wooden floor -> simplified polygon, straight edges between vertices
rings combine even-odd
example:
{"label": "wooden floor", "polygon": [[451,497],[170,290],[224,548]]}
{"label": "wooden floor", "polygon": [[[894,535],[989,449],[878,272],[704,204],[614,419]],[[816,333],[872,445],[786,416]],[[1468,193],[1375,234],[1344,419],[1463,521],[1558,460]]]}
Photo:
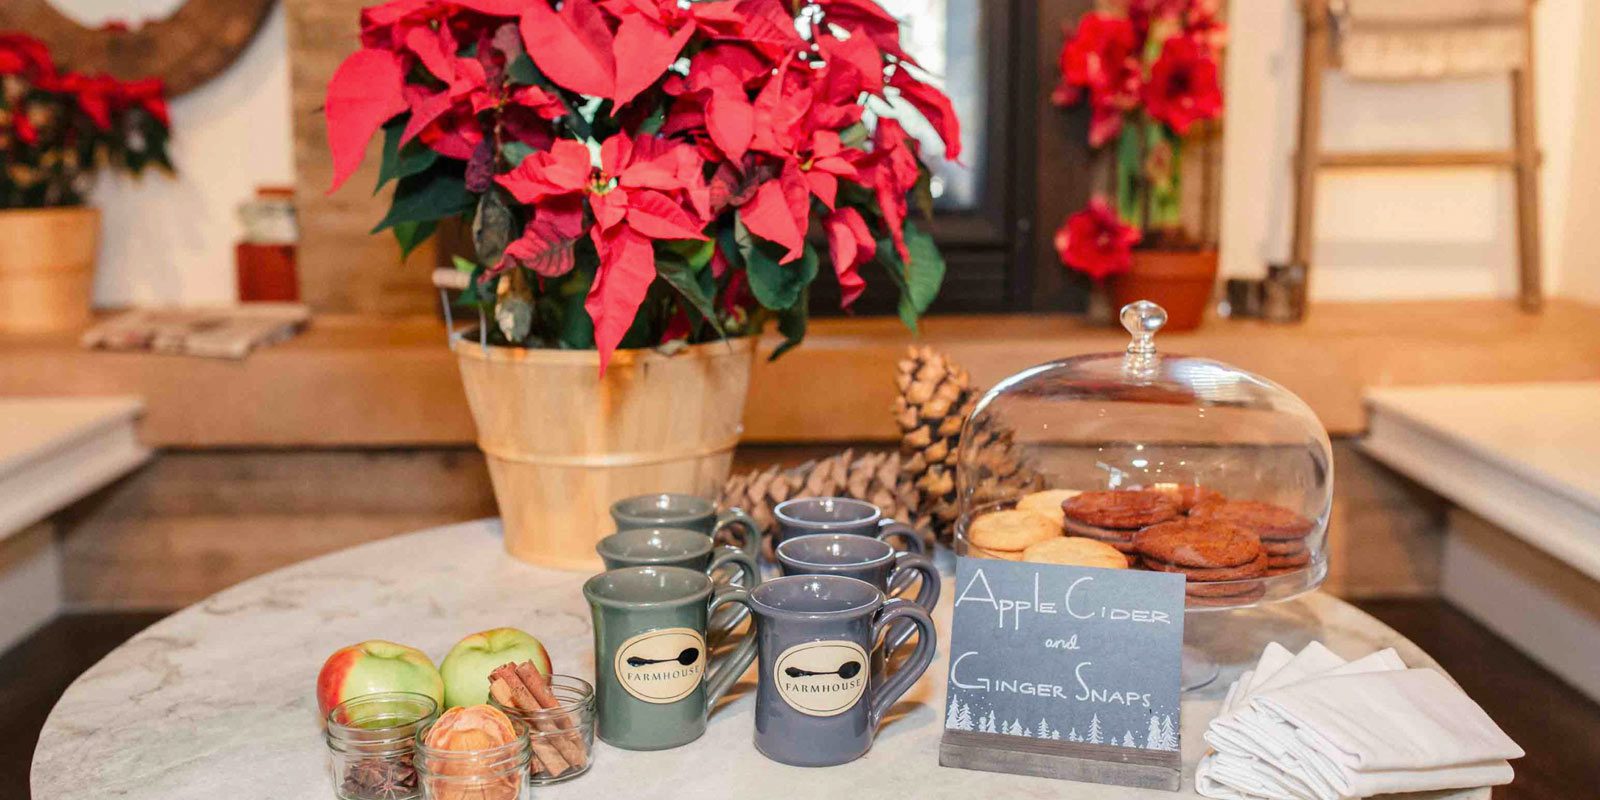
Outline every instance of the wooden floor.
{"label": "wooden floor", "polygon": [[[1368,601],[1359,604],[1431,653],[1529,754],[1517,763],[1517,781],[1495,793],[1497,800],[1572,800],[1595,797],[1600,783],[1600,706],[1573,690],[1474,621],[1442,602],[1429,600]],[[7,735],[0,738],[0,798],[25,798],[34,743],[54,701],[77,675],[133,634],[160,618],[160,614],[92,614],[61,617],[0,658],[0,719],[7,721]]]}

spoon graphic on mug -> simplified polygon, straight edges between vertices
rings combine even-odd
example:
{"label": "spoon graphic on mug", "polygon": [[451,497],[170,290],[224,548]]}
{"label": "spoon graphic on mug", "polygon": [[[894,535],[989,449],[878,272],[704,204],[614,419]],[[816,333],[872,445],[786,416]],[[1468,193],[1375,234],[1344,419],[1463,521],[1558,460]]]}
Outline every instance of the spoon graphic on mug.
{"label": "spoon graphic on mug", "polygon": [[650,659],[637,656],[629,657],[625,662],[631,667],[640,667],[655,664],[673,662],[686,666],[693,664],[699,658],[699,648],[689,647],[682,650],[677,656],[668,658]]}
{"label": "spoon graphic on mug", "polygon": [[812,671],[794,667],[785,668],[785,674],[791,678],[823,676],[836,675],[843,679],[848,680],[859,674],[862,666],[860,662],[852,660],[844,663],[837,669],[833,671]]}

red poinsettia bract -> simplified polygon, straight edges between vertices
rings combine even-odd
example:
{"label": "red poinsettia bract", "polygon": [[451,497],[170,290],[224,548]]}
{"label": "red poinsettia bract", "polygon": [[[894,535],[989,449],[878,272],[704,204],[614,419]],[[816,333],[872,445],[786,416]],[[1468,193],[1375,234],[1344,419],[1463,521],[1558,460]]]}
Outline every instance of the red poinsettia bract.
{"label": "red poinsettia bract", "polygon": [[1096,280],[1127,271],[1131,264],[1132,248],[1141,238],[1140,232],[1120,219],[1116,212],[1104,198],[1093,198],[1086,208],[1070,216],[1054,236],[1054,246],[1063,264],[1082,272]]}

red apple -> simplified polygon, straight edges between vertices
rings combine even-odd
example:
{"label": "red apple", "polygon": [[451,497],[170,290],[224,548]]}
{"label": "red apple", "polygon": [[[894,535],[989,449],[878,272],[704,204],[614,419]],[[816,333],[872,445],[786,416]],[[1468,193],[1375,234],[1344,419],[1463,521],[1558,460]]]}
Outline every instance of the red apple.
{"label": "red apple", "polygon": [[551,675],[551,664],[547,651],[539,640],[527,633],[514,628],[501,627],[469,635],[455,645],[440,664],[445,686],[445,707],[467,706],[486,703],[489,695],[489,676],[493,670],[506,663],[520,663],[532,660],[539,671],[547,676]]}
{"label": "red apple", "polygon": [[318,676],[316,693],[320,711],[325,715],[336,705],[354,697],[383,692],[410,692],[430,696],[443,707],[444,684],[439,671],[428,656],[415,648],[382,640],[371,640],[345,647],[333,653],[325,662]]}

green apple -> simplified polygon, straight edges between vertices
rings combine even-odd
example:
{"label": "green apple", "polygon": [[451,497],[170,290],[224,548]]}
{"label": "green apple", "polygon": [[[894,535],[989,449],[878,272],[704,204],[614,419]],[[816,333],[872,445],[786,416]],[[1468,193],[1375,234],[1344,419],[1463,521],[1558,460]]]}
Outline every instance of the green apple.
{"label": "green apple", "polygon": [[316,693],[320,711],[325,715],[335,706],[354,697],[383,692],[410,692],[429,696],[437,703],[443,703],[444,685],[440,673],[428,656],[415,648],[382,640],[370,640],[338,649],[326,660],[318,676]]}
{"label": "green apple", "polygon": [[532,660],[542,674],[551,675],[551,665],[547,651],[539,640],[525,632],[514,628],[502,627],[475,633],[464,638],[451,649],[439,666],[443,677],[445,708],[486,703],[489,696],[489,676],[493,670],[509,662],[519,663]]}

